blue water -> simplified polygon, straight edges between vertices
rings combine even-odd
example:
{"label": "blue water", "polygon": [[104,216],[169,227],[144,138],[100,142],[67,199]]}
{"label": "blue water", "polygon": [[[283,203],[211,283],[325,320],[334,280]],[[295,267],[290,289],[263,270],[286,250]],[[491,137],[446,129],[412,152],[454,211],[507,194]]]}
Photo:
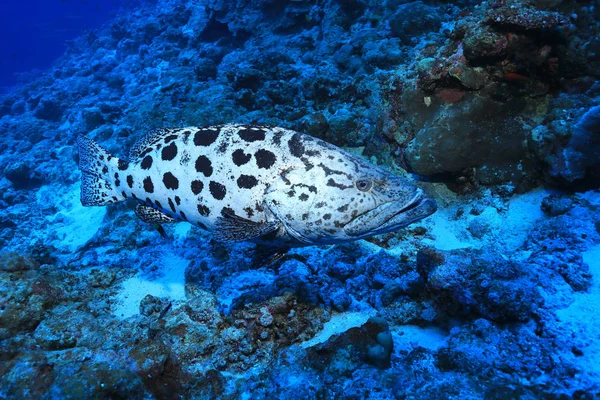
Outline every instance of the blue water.
{"label": "blue water", "polygon": [[53,61],[64,53],[68,40],[72,40],[86,31],[97,28],[115,13],[124,1],[120,0],[27,0],[25,1],[1,1],[0,6],[0,53],[0,87],[12,86],[17,82],[16,73],[28,72],[35,69],[46,69],[51,66]]}

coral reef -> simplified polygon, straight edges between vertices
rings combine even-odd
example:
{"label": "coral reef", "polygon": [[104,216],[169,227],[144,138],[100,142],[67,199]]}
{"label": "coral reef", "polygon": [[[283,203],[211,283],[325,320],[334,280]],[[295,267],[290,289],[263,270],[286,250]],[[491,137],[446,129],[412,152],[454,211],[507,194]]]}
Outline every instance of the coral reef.
{"label": "coral reef", "polygon": [[[592,398],[600,396],[600,325],[592,317],[600,312],[600,126],[600,14],[592,3],[554,0],[462,2],[346,0],[308,1],[158,0],[119,12],[108,24],[75,40],[50,70],[0,96],[0,350],[0,397],[15,398],[405,398]],[[294,249],[271,265],[261,261],[261,249],[246,243],[224,246],[187,224],[164,227],[165,235],[134,217],[131,204],[85,209],[80,203],[75,137],[84,134],[103,143],[111,153],[123,157],[138,137],[153,128],[229,122],[272,124],[311,133],[405,176],[422,175],[419,185],[441,205],[435,215],[396,233],[348,244]]]}

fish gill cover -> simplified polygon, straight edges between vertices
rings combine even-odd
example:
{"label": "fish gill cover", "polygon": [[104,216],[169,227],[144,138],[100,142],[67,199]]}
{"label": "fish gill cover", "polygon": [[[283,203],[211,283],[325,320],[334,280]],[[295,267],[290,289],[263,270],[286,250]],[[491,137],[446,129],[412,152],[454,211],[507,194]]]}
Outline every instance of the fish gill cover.
{"label": "fish gill cover", "polygon": [[[600,164],[600,3],[563,0],[495,1],[310,1],[158,0],[123,9],[100,29],[78,36],[50,69],[8,90],[0,99],[0,397],[5,398],[509,398],[592,398],[600,396]],[[131,199],[134,187],[170,190],[189,176],[178,167],[155,177],[124,173],[137,165],[129,153],[140,156],[156,129],[232,125],[302,132],[336,146],[331,148],[406,182],[437,202],[438,212],[403,229],[356,241],[299,247],[282,254],[246,241],[224,244],[222,240],[257,230],[226,210],[225,235],[214,235],[186,223],[158,225],[198,198],[176,196]],[[187,182],[193,195],[211,191],[215,202],[235,184],[238,190],[261,183],[257,174],[241,174],[200,183]],[[314,154],[302,162],[309,174],[294,177],[297,195],[311,196],[316,172],[338,171],[333,161]],[[242,147],[234,158],[240,163],[247,159],[256,173],[284,155],[273,148]],[[185,149],[163,134],[153,156],[181,161]],[[83,204],[94,204],[119,182],[128,200],[103,207],[84,207],[79,196],[83,179]],[[208,176],[209,154],[193,154],[190,175]],[[375,179],[352,179],[354,190],[371,190]],[[196,212],[212,213],[209,205],[197,203]],[[88,165],[90,153],[106,158]],[[335,178],[333,188],[350,184]]]}

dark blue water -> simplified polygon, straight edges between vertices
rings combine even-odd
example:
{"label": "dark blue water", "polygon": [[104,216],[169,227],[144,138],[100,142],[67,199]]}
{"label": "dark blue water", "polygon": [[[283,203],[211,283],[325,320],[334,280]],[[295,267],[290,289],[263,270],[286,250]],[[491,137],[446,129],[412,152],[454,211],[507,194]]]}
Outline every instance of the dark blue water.
{"label": "dark blue water", "polygon": [[97,28],[113,14],[123,2],[122,0],[28,0],[24,1],[0,1],[0,79],[0,88],[16,84],[16,73],[48,68],[57,57],[64,53],[67,41],[73,39],[86,30]]}

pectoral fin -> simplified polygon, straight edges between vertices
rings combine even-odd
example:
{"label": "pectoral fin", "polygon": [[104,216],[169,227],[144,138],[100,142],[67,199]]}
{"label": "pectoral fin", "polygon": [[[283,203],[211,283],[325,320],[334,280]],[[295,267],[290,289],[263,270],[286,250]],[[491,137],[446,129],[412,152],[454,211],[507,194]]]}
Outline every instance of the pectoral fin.
{"label": "pectoral fin", "polygon": [[216,241],[223,242],[246,241],[260,238],[266,235],[274,233],[280,229],[281,225],[280,221],[263,222],[265,223],[256,222],[228,213],[224,213],[222,216],[217,218],[214,228],[213,237]]}
{"label": "pectoral fin", "polygon": [[135,213],[138,218],[144,222],[149,223],[159,223],[157,224],[177,222],[175,219],[165,214],[161,211],[152,207],[147,206],[140,203],[135,207]]}

